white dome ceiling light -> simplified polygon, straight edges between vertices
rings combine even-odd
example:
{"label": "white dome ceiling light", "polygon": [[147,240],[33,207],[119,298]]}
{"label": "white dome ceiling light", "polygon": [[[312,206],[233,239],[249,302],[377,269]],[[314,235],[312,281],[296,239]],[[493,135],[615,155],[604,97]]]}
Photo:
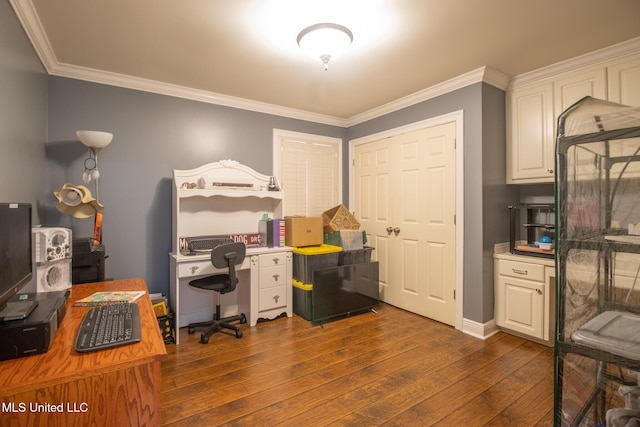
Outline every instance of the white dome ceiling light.
{"label": "white dome ceiling light", "polygon": [[318,58],[323,62],[325,71],[327,70],[329,61],[344,52],[351,44],[353,40],[353,34],[347,27],[333,23],[318,23],[305,28],[298,35],[297,42],[301,49],[313,57]]}

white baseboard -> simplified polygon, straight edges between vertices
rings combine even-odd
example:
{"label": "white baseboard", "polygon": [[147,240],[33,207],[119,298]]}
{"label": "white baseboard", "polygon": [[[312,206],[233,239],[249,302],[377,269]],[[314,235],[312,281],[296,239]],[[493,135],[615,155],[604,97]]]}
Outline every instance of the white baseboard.
{"label": "white baseboard", "polygon": [[463,325],[462,332],[469,335],[485,340],[497,333],[499,330],[494,320],[493,319],[483,324],[467,319],[463,319]]}

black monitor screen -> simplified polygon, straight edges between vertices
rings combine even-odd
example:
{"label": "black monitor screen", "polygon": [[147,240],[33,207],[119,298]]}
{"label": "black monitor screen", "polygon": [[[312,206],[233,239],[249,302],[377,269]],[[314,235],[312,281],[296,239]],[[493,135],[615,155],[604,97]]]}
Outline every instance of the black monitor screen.
{"label": "black monitor screen", "polygon": [[0,307],[23,287],[30,282],[33,272],[32,262],[31,217],[31,204],[23,203],[0,203]]}

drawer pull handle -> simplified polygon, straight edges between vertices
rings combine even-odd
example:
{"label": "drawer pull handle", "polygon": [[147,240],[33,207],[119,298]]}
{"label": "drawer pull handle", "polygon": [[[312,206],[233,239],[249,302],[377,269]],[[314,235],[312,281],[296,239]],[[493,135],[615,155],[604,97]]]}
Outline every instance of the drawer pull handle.
{"label": "drawer pull handle", "polygon": [[528,275],[528,271],[527,270],[523,270],[512,268],[514,269],[512,269],[515,274],[526,275]]}
{"label": "drawer pull handle", "polygon": [[191,268],[190,266],[191,274],[195,274],[198,271],[199,267],[200,266],[192,266]]}
{"label": "drawer pull handle", "polygon": [[279,258],[276,257],[274,258],[273,259],[274,264],[278,264],[279,262]]}
{"label": "drawer pull handle", "polygon": [[274,296],[273,297],[274,300],[277,304],[278,302],[279,297],[280,299],[279,295],[276,295]]}
{"label": "drawer pull handle", "polygon": [[276,282],[277,282],[279,278],[279,274],[274,274],[273,277]]}

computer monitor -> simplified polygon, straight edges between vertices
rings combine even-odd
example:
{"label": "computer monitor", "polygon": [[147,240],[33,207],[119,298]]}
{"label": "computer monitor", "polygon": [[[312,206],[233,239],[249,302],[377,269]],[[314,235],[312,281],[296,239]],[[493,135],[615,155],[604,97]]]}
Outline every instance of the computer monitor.
{"label": "computer monitor", "polygon": [[14,320],[27,317],[37,305],[37,301],[9,301],[13,296],[31,281],[33,274],[32,227],[32,205],[28,203],[0,203],[0,320]]}

